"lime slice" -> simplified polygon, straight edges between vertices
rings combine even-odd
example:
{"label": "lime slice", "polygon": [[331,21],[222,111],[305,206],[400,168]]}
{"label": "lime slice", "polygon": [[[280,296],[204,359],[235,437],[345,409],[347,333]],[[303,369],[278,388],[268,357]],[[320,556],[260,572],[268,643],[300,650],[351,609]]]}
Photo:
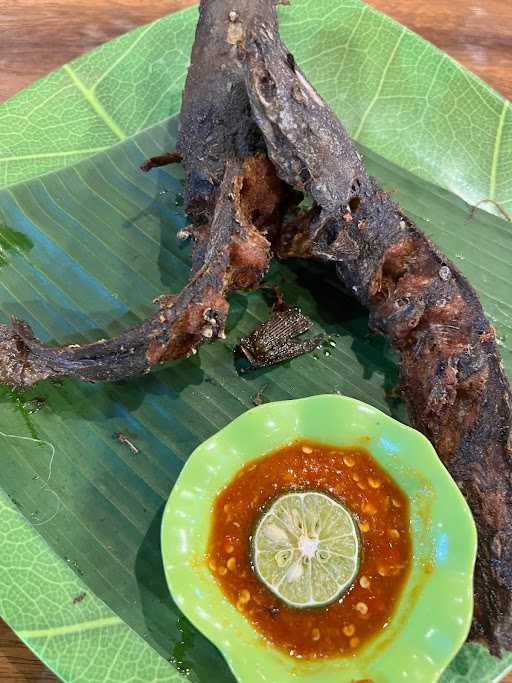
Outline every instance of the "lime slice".
{"label": "lime slice", "polygon": [[343,505],[326,494],[312,491],[286,493],[279,497],[266,509],[258,523],[252,540],[253,563],[256,574],[268,589],[288,605],[301,608],[322,606],[336,600],[352,583],[359,569],[360,541],[355,521],[350,513]]}

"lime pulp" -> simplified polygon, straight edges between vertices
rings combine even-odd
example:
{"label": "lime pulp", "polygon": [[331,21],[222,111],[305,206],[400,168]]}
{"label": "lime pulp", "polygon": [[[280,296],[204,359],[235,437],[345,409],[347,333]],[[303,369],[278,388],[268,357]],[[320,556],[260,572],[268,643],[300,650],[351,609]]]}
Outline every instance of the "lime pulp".
{"label": "lime pulp", "polygon": [[339,598],[352,584],[359,569],[360,551],[360,539],[354,519],[342,503],[324,493],[314,491],[287,492],[276,499],[263,513],[256,527],[252,541],[253,564],[257,576],[270,591],[290,606],[302,608],[323,606]]}

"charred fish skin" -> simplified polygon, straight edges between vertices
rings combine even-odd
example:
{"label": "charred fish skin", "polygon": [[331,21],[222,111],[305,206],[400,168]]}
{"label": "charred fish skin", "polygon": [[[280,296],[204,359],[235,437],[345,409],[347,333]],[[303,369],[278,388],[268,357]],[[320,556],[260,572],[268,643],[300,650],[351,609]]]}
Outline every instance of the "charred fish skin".
{"label": "charred fish skin", "polygon": [[[512,428],[512,398],[492,329],[473,288],[458,270],[412,222],[366,172],[358,152],[341,123],[296,67],[291,68],[287,51],[274,31],[255,28],[246,50],[245,70],[247,87],[254,115],[264,136],[270,156],[280,177],[313,197],[314,205],[309,211],[290,210],[273,245],[280,257],[301,257],[336,263],[337,274],[344,285],[370,312],[370,327],[388,337],[400,356],[401,387],[413,424],[431,440],[437,451],[468,500],[478,528],[479,544],[475,575],[475,610],[471,636],[487,645],[494,654],[512,648]],[[306,130],[314,131],[314,151],[306,134]]]}
{"label": "charred fish skin", "polygon": [[234,289],[251,289],[258,285],[267,270],[271,255],[266,233],[275,229],[281,222],[292,193],[276,175],[266,155],[262,136],[253,120],[238,52],[251,19],[265,18],[269,7],[274,17],[274,3],[234,0],[228,9],[223,3],[203,3],[182,103],[180,131],[176,151],[155,157],[144,165],[143,171],[166,162],[175,163],[181,158],[185,171],[185,209],[191,221],[192,271],[190,283],[174,297],[173,306],[159,303],[159,310],[149,319],[115,338],[85,345],[47,346],[37,339],[27,323],[13,320],[11,324],[0,324],[0,383],[15,386],[28,386],[51,377],[74,376],[87,381],[112,381],[144,374],[157,364],[196,353],[201,344],[223,336],[228,307],[227,294]]}
{"label": "charred fish skin", "polygon": [[245,355],[250,365],[250,369],[262,368],[285,362],[314,350],[322,343],[323,335],[318,335],[308,339],[297,339],[301,335],[313,326],[313,322],[309,319],[296,307],[281,303],[276,306],[267,320],[259,326],[247,337],[241,339],[237,349]]}

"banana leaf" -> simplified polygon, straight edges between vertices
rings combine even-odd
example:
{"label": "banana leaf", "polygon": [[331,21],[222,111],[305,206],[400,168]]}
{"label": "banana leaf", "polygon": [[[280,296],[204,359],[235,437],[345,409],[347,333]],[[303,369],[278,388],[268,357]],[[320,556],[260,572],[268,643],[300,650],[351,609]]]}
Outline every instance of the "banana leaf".
{"label": "banana leaf", "polygon": [[[196,445],[249,407],[259,390],[267,401],[335,391],[362,399],[406,422],[408,415],[393,391],[397,381],[397,361],[383,339],[368,334],[366,312],[339,290],[331,272],[322,266],[275,263],[267,279],[280,285],[288,301],[300,305],[329,340],[320,351],[264,371],[239,376],[233,358],[233,346],[269,314],[263,293],[232,294],[227,340],[202,347],[198,356],[169,365],[139,379],[112,384],[86,384],[75,381],[47,382],[25,391],[0,390],[0,614],[64,681],[234,681],[221,656],[183,617],[168,595],[160,559],[159,530],[162,508],[186,458]],[[82,343],[117,334],[150,314],[154,296],[179,290],[188,278],[189,251],[175,236],[186,223],[182,207],[182,173],[177,166],[142,174],[138,167],[145,158],[173,147],[181,94],[198,12],[192,7],[119,38],[55,72],[0,107],[0,311],[3,320],[13,314],[28,321],[43,340],[61,343]],[[512,118],[509,103],[428,43],[356,0],[299,0],[281,10],[282,31],[296,59],[359,141],[367,166],[416,221],[460,267],[478,291],[497,332],[508,373],[512,369],[512,225],[504,218],[512,207]],[[465,645],[443,677],[443,683],[491,683],[512,665],[512,655],[496,660],[477,644]],[[114,436],[120,432],[136,447],[136,453]],[[480,211],[468,206],[488,198]]]}

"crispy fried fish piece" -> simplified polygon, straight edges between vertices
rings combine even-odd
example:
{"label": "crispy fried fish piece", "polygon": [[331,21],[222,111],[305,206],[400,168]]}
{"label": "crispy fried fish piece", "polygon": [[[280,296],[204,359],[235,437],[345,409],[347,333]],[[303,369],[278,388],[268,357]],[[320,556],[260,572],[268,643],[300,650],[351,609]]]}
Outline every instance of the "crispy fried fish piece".
{"label": "crispy fried fish piece", "polygon": [[297,338],[312,327],[313,322],[302,313],[299,308],[282,303],[278,303],[274,308],[269,318],[258,327],[247,337],[241,339],[238,348],[245,356],[250,364],[250,369],[266,367],[282,362],[287,361],[316,349],[322,343],[322,335],[302,340]]}

